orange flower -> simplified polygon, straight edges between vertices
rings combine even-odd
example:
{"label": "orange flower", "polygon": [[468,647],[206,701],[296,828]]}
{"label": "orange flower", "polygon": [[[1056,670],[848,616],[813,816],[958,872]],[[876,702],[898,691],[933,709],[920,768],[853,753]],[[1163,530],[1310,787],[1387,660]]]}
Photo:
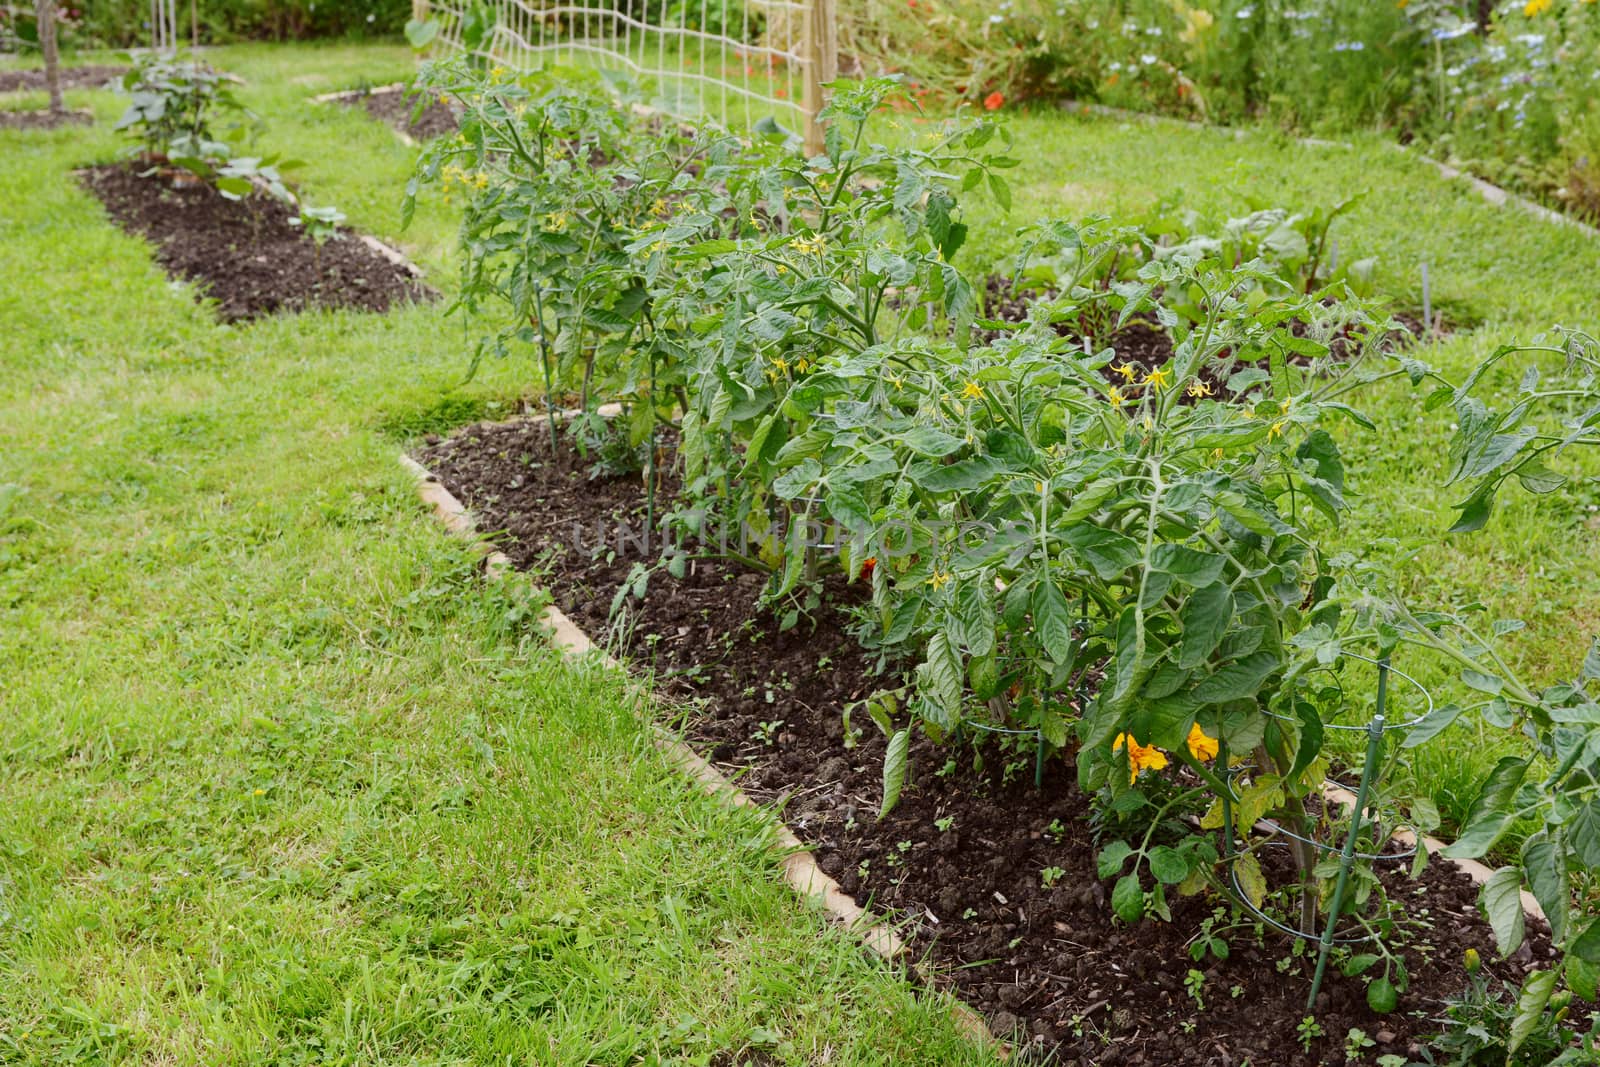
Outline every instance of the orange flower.
{"label": "orange flower", "polygon": [[1113,752],[1127,748],[1130,771],[1130,784],[1135,783],[1140,773],[1146,770],[1159,770],[1168,766],[1168,758],[1164,752],[1153,746],[1140,745],[1131,735],[1118,734],[1113,743]]}
{"label": "orange flower", "polygon": [[1219,740],[1209,737],[1196,722],[1191,727],[1186,743],[1190,753],[1197,760],[1204,762],[1209,762],[1217,757],[1219,750]]}
{"label": "orange flower", "polygon": [[875,557],[869,557],[863,561],[861,573],[863,578],[870,578],[873,573],[877,562]]}
{"label": "orange flower", "polygon": [[999,110],[1005,104],[1005,97],[1001,92],[996,91],[989,94],[983,101],[983,105],[986,110],[993,111]]}

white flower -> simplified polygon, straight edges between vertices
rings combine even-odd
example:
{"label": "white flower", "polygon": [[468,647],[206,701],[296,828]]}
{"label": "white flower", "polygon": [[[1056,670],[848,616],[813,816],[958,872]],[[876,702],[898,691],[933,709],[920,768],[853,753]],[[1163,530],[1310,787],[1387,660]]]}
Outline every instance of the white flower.
{"label": "white flower", "polygon": [[1147,65],[1145,66],[1153,65],[1158,62],[1158,57],[1154,55],[1146,53],[1141,55],[1140,59],[1142,64]]}

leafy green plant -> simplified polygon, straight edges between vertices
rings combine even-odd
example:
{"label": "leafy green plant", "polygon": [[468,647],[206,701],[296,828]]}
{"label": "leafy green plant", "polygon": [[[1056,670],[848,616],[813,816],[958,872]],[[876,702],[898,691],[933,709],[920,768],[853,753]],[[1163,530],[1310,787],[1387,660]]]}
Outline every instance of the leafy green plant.
{"label": "leafy green plant", "polygon": [[[1519,620],[1495,620],[1488,632],[1460,615],[1435,614],[1407,621],[1459,669],[1463,685],[1478,697],[1474,702],[1443,707],[1413,735],[1434,736],[1466,712],[1521,734],[1529,744],[1526,753],[1502,756],[1483,784],[1448,857],[1487,857],[1517,825],[1537,827],[1522,840],[1515,861],[1498,868],[1483,887],[1480,900],[1502,953],[1516,951],[1527,934],[1521,894],[1525,886],[1540,904],[1562,958],[1558,969],[1531,971],[1507,1009],[1477,984],[1459,1011],[1477,1021],[1457,1030],[1459,1041],[1485,1041],[1483,1021],[1504,1017],[1501,1037],[1508,1061],[1549,1027],[1573,992],[1592,1001],[1600,989],[1600,917],[1574,905],[1580,880],[1600,863],[1600,637],[1569,678],[1541,688],[1524,679],[1497,646],[1524,626]],[[1549,466],[1570,449],[1600,447],[1600,363],[1596,342],[1585,334],[1561,330],[1553,342],[1501,347],[1484,359],[1459,386],[1440,386],[1428,399],[1431,407],[1453,404],[1458,425],[1451,446],[1450,483],[1468,486],[1454,530],[1476,531],[1490,520],[1498,493],[1513,478],[1536,494],[1554,491],[1566,478]],[[1491,409],[1477,391],[1514,356],[1526,356],[1514,402],[1502,412]],[[1536,360],[1558,356],[1556,388],[1547,386]]]}
{"label": "leafy green plant", "polygon": [[[1340,211],[1254,214],[1216,239],[1165,244],[1104,222],[1047,221],[1025,233],[1023,271],[1045,263],[1054,294],[991,338],[978,334],[974,288],[950,262],[966,240],[959,197],[981,188],[1007,206],[1005,135],[990,119],[952,122],[907,147],[872,144],[868,129],[904,90],[888,78],[834,88],[824,153],[810,158],[770,123],[746,137],[632,114],[599,88],[571,78],[512,81],[456,61],[427,66],[418,89],[460,105],[461,132],[424,152],[407,203],[427,184],[466,198],[462,306],[492,323],[477,353],[531,356],[553,412],[563,394],[577,394],[576,434],[598,429],[597,397],[622,400],[630,444],[644,443],[653,484],[658,425],[677,424],[683,493],[663,523],[674,542],[638,564],[617,597],[643,596],[658,569],[681,575],[687,550],[722,553],[768,574],[763,595],[787,629],[821,606],[828,572],[865,583],[871,599],[853,609],[855,634],[885,660],[916,664],[859,706],[887,735],[881,818],[906,789],[913,730],[943,742],[977,733],[996,739],[1009,775],[1069,751],[1102,819],[1101,871],[1124,921],[1171,918],[1166,893],[1235,888],[1257,917],[1302,932],[1362,929],[1373,947],[1339,962],[1379,1011],[1395,1010],[1409,978],[1389,940],[1404,935],[1404,919],[1362,857],[1379,853],[1391,815],[1407,807],[1397,749],[1370,757],[1362,834],[1347,833],[1349,814],[1320,800],[1330,757],[1326,738],[1352,708],[1351,665],[1415,645],[1477,663],[1446,615],[1412,613],[1387,592],[1383,570],[1334,547],[1355,495],[1333,430],[1372,424],[1352,402],[1377,382],[1442,380],[1426,365],[1383,344],[1392,327],[1355,296],[1359,259],[1335,273],[1328,227]],[[1266,818],[1291,833],[1292,883],[1267,885],[1256,824]],[[1136,321],[1170,341],[1170,355],[1137,364],[1119,356],[1115,336]],[[1405,745],[1422,745],[1454,714],[1445,708],[1413,729]],[[1326,842],[1348,839],[1346,862],[1328,858]],[[1226,942],[1208,935],[1201,951],[1226,954]],[[1311,955],[1296,941],[1288,970]]]}
{"label": "leafy green plant", "polygon": [[225,160],[232,155],[234,143],[253,129],[257,118],[233,95],[230,77],[202,62],[173,55],[138,50],[131,55],[133,65],[123,79],[123,90],[131,96],[130,104],[114,128],[138,138],[146,161],[196,162],[203,165],[208,160]]}
{"label": "leafy green plant", "polygon": [[[417,82],[418,92],[457,101],[462,112],[460,136],[438,140],[425,152],[407,192],[406,218],[419,188],[432,183],[468,199],[462,233],[464,250],[461,294],[453,307],[480,316],[495,306],[501,328],[478,342],[477,357],[532,351],[548,398],[574,390],[586,416],[597,392],[626,403],[634,447],[653,436],[655,426],[682,400],[681,343],[657,329],[649,286],[670,263],[663,254],[672,236],[653,239],[656,250],[639,263],[630,248],[647,222],[681,212],[720,226],[721,199],[704,169],[718,167],[739,145],[726,134],[689,132],[671,122],[649,131],[635,126],[598,84],[558,74],[517,84],[458,61],[426,65]],[[600,432],[591,419],[579,418],[576,428],[591,437]]]}
{"label": "leafy green plant", "polygon": [[1553,972],[1538,972],[1525,981],[1520,993],[1514,985],[1503,991],[1497,981],[1476,972],[1470,975],[1468,989],[1446,1001],[1441,1033],[1430,1043],[1437,1064],[1464,1067],[1481,1064],[1511,1067],[1551,1067],[1595,1063],[1592,1035],[1573,1048],[1570,1034],[1562,1025],[1570,1009],[1571,992],[1553,995],[1543,987],[1553,982]]}
{"label": "leafy green plant", "polygon": [[328,205],[313,208],[302,201],[299,212],[289,219],[290,224],[301,227],[315,244],[317,268],[320,274],[322,249],[328,240],[338,239],[341,235],[340,227],[346,222],[346,215],[336,207]]}

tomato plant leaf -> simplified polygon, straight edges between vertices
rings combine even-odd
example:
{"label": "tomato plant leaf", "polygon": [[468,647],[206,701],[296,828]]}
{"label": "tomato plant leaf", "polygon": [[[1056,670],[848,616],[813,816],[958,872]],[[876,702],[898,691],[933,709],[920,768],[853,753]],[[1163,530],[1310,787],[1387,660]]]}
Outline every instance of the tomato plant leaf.
{"label": "tomato plant leaf", "polygon": [[1512,803],[1529,765],[1527,759],[1513,756],[1505,756],[1496,764],[1470,808],[1461,833],[1456,842],[1442,851],[1449,858],[1477,858],[1485,855],[1510,827],[1513,817]]}
{"label": "tomato plant leaf", "polygon": [[1386,1014],[1394,1011],[1398,1005],[1398,994],[1392,981],[1387,977],[1380,976],[1368,983],[1366,990],[1366,999],[1370,1009],[1379,1014]]}
{"label": "tomato plant leaf", "polygon": [[1032,607],[1035,627],[1041,644],[1056,664],[1066,664],[1073,660],[1072,619],[1069,604],[1056,584],[1046,576],[1039,581],[1035,587]]}
{"label": "tomato plant leaf", "polygon": [[1556,826],[1534,833],[1524,843],[1521,854],[1521,863],[1533,895],[1540,905],[1551,928],[1551,938],[1557,943],[1564,941],[1571,905],[1571,892],[1563,828]]}
{"label": "tomato plant leaf", "polygon": [[1179,614],[1182,634],[1177,665],[1185,669],[1192,669],[1204,663],[1221,643],[1234,616],[1235,606],[1232,592],[1225,585],[1215,584],[1198,589],[1188,600]]}
{"label": "tomato plant leaf", "polygon": [[1198,588],[1210,587],[1220,580],[1226,560],[1222,556],[1176,544],[1163,543],[1155,546],[1151,556],[1151,566],[1153,570],[1169,574],[1188,585]]}
{"label": "tomato plant leaf", "polygon": [[929,468],[917,478],[917,482],[927,491],[937,493],[961,492],[978,487],[1006,468],[996,457],[981,455],[947,465]]}
{"label": "tomato plant leaf", "polygon": [[952,729],[960,717],[963,687],[963,672],[959,657],[951,645],[947,634],[941,631],[933,635],[928,642],[926,657],[917,672],[919,693],[923,698],[923,705],[930,721],[943,730]]}
{"label": "tomato plant leaf", "polygon": [[1126,841],[1113,840],[1100,850],[1097,862],[1098,876],[1103,879],[1111,878],[1120,872],[1127,858],[1133,854],[1133,849]]}
{"label": "tomato plant leaf", "polygon": [[1459,717],[1463,709],[1457,704],[1449,703],[1436,708],[1425,716],[1406,736],[1401,745],[1403,749],[1416,748],[1430,740],[1446,729]]}
{"label": "tomato plant leaf", "polygon": [[1181,852],[1169,846],[1157,846],[1149,852],[1148,861],[1152,875],[1161,882],[1168,885],[1177,885],[1187,877],[1189,872],[1189,862]]}
{"label": "tomato plant leaf", "polygon": [[1121,533],[1086,524],[1081,524],[1067,528],[1063,536],[1100,579],[1107,581],[1116,579],[1142,557],[1142,548],[1137,541]]}
{"label": "tomato plant leaf", "polygon": [[1223,667],[1199,683],[1193,690],[1195,697],[1203,703],[1223,703],[1255,696],[1261,685],[1279,666],[1278,657],[1269,652],[1261,651]]}
{"label": "tomato plant leaf", "polygon": [[1525,931],[1525,915],[1521,899],[1522,871],[1515,867],[1504,867],[1494,872],[1483,887],[1481,896],[1484,909],[1495,935],[1497,947],[1503,957],[1508,955],[1521,945]]}
{"label": "tomato plant leaf", "polygon": [[1133,872],[1122,876],[1115,884],[1112,895],[1112,904],[1115,914],[1125,922],[1136,923],[1144,916],[1144,894],[1137,873]]}
{"label": "tomato plant leaf", "polygon": [[883,798],[877,818],[881,822],[898,803],[907,777],[910,734],[909,729],[900,729],[890,738],[886,750],[883,767]]}
{"label": "tomato plant leaf", "polygon": [[1516,1052],[1543,1024],[1545,1010],[1555,989],[1557,974],[1552,970],[1541,970],[1530,974],[1524,981],[1518,998],[1507,1047],[1508,1063]]}
{"label": "tomato plant leaf", "polygon": [[1258,861],[1252,853],[1242,852],[1234,858],[1234,873],[1248,900],[1259,909],[1267,891],[1266,881]]}

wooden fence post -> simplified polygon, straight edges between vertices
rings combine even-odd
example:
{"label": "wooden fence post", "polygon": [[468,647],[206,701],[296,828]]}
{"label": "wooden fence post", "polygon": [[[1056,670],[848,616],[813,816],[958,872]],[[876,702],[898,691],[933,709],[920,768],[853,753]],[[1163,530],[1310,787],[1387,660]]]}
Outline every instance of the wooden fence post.
{"label": "wooden fence post", "polygon": [[817,118],[825,103],[825,92],[823,86],[837,77],[837,27],[833,0],[812,0],[805,15],[802,36],[802,48],[806,63],[802,105],[805,112],[805,149],[808,156],[820,155],[824,150],[824,124]]}

